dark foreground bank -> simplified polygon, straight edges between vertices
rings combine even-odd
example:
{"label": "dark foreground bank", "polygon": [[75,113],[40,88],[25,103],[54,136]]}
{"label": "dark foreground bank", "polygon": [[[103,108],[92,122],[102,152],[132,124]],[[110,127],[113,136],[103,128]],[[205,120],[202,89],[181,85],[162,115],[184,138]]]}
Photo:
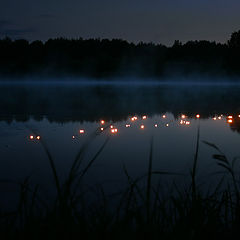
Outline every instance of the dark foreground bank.
{"label": "dark foreground bank", "polygon": [[[19,194],[16,207],[11,211],[0,208],[0,235],[1,239],[105,239],[219,239],[232,238],[234,234],[238,234],[240,221],[240,198],[238,174],[238,158],[228,159],[215,144],[207,142],[200,142],[199,131],[198,127],[196,142],[196,147],[189,175],[175,172],[152,171],[153,153],[153,138],[149,145],[148,169],[146,169],[146,174],[135,179],[128,174],[127,168],[123,165],[123,170],[126,176],[127,186],[121,191],[111,195],[105,193],[103,186],[89,187],[84,180],[84,176],[95,162],[110,140],[106,139],[86,165],[83,168],[82,161],[91,141],[101,133],[100,129],[96,130],[79,150],[67,174],[64,182],[61,181],[55,166],[55,162],[45,142],[41,140],[41,144],[47,156],[55,184],[54,197],[50,198],[41,192],[41,186],[31,184],[31,178],[27,177],[21,182],[11,182],[1,179],[1,185],[14,184],[18,186]],[[200,185],[197,179],[198,175],[198,151],[203,143],[216,151],[212,159],[222,168],[220,181],[208,191]],[[176,181],[166,184],[163,179],[168,176],[184,178],[184,185]],[[159,178],[159,184],[153,184],[153,178]]]}

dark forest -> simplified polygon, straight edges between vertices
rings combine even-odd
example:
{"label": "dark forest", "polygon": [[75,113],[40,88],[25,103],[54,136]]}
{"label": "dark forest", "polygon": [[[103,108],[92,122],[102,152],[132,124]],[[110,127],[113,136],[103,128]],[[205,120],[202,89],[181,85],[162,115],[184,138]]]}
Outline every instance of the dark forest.
{"label": "dark forest", "polygon": [[63,38],[51,39],[45,42],[39,41],[29,42],[23,39],[13,40],[7,37],[0,40],[0,76],[3,78],[19,78],[31,76],[46,77],[86,77],[102,79],[107,79],[117,77],[132,77],[153,78],[162,79],[166,77],[183,76],[190,76],[195,74],[209,76],[229,76],[238,77],[240,74],[240,63],[239,59],[240,51],[240,31],[231,34],[229,40],[224,44],[202,40],[200,41],[189,41],[184,44],[177,40],[169,47],[159,44],[141,42],[137,44],[132,43],[119,39],[114,39],[110,40],[106,39],[67,39]]}

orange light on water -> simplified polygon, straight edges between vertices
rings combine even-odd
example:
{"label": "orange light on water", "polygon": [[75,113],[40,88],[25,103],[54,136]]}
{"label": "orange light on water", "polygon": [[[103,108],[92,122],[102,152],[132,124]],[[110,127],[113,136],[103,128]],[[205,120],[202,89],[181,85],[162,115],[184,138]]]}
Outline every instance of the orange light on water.
{"label": "orange light on water", "polygon": [[31,135],[28,137],[32,140],[35,138],[33,137],[35,136]]}
{"label": "orange light on water", "polygon": [[136,121],[138,119],[135,115],[134,117],[131,117],[131,121]]}
{"label": "orange light on water", "polygon": [[143,120],[147,119],[147,116],[144,115],[142,118]]}
{"label": "orange light on water", "polygon": [[114,134],[118,132],[118,129],[114,128],[116,129],[111,129],[111,133],[113,133]]}
{"label": "orange light on water", "polygon": [[146,127],[143,125],[141,125],[140,128],[143,129]]}
{"label": "orange light on water", "polygon": [[84,129],[80,129],[79,132],[80,134],[84,134],[85,132],[85,130]]}
{"label": "orange light on water", "polygon": [[197,113],[196,118],[200,118],[200,115],[198,114]]}

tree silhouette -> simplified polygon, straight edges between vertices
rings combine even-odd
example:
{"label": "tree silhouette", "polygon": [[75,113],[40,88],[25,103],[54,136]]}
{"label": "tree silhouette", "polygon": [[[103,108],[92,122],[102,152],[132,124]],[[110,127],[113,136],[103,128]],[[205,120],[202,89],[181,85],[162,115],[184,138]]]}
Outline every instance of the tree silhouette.
{"label": "tree silhouette", "polygon": [[137,44],[131,43],[121,39],[70,39],[62,38],[50,39],[45,42],[38,41],[34,41],[30,43],[25,39],[13,40],[6,38],[0,40],[0,76],[17,77],[17,78],[29,75],[58,77],[65,76],[90,77],[107,79],[111,77],[131,76],[138,77],[160,78],[175,75],[180,75],[184,76],[194,74],[204,74],[218,76],[224,73],[240,75],[240,63],[239,59],[240,49],[240,31],[232,33],[232,34],[227,44],[205,41],[189,41],[183,44],[178,39],[174,43],[172,47],[167,47],[161,44],[147,43],[141,42]]}
{"label": "tree silhouette", "polygon": [[232,32],[230,40],[228,42],[228,46],[231,48],[236,49],[240,49],[240,31],[238,31],[233,33]]}

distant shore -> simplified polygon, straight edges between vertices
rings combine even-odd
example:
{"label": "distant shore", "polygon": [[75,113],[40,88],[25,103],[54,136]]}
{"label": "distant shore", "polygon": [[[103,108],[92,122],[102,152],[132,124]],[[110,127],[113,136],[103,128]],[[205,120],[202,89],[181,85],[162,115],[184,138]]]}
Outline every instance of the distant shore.
{"label": "distant shore", "polygon": [[168,47],[161,44],[147,43],[141,42],[137,44],[131,43],[121,39],[68,39],[62,38],[54,39],[50,39],[46,42],[38,41],[29,42],[23,39],[13,40],[6,38],[0,40],[0,50],[1,54],[0,63],[0,79],[9,78],[9,80],[13,80],[17,78],[33,77],[33,79],[40,78],[66,78],[68,77],[78,79],[82,78],[108,81],[117,78],[129,78],[154,79],[162,81],[168,78],[190,78],[194,76],[212,77],[216,78],[228,77],[236,79],[240,77],[240,64],[239,60],[240,48],[240,31],[233,33],[227,43],[221,43],[211,42],[203,40],[199,41],[189,41],[185,43],[176,40],[172,46]]}

